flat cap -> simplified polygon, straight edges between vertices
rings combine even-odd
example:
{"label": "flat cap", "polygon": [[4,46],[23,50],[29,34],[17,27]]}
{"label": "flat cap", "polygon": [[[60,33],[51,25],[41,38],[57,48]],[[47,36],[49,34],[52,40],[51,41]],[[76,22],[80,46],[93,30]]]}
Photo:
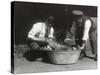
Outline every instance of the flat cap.
{"label": "flat cap", "polygon": [[84,14],[83,11],[79,10],[74,10],[71,12],[75,15],[83,15]]}

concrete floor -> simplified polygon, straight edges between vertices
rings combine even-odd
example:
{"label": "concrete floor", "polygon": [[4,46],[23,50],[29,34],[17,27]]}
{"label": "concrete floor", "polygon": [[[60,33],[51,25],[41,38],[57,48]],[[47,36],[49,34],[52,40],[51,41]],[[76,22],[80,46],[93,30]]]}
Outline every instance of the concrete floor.
{"label": "concrete floor", "polygon": [[14,60],[15,64],[15,68],[14,71],[15,69],[14,73],[16,74],[29,73],[45,72],[50,72],[61,71],[65,71],[80,70],[86,70],[93,69],[97,69],[97,62],[92,59],[88,58],[83,57],[85,58],[80,59],[77,63],[69,65],[56,65],[42,62],[41,59],[42,58],[35,60],[37,61],[31,61],[31,62],[26,60],[25,58],[19,59],[20,58],[15,58]]}

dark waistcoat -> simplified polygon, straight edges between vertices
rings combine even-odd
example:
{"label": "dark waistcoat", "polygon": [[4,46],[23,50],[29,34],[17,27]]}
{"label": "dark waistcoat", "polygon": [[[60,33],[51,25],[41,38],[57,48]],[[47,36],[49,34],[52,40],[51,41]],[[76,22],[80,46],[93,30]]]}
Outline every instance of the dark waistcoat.
{"label": "dark waistcoat", "polygon": [[[90,34],[92,29],[93,31],[94,26],[93,28],[93,21],[88,17],[83,15],[80,19],[75,19],[75,24],[76,28],[75,26],[76,30],[75,35],[76,39],[81,40],[83,36],[84,31],[85,23],[86,20],[90,20],[91,22],[91,26],[89,32]],[[80,20],[81,20],[81,21],[80,22]]]}

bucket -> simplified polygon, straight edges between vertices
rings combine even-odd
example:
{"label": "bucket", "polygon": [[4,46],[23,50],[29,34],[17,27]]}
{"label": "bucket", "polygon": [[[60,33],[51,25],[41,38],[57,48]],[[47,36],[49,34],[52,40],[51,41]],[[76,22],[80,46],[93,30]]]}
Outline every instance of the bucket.
{"label": "bucket", "polygon": [[81,50],[69,51],[65,51],[61,50],[59,51],[49,51],[48,53],[50,61],[52,64],[72,64],[77,62],[79,58]]}

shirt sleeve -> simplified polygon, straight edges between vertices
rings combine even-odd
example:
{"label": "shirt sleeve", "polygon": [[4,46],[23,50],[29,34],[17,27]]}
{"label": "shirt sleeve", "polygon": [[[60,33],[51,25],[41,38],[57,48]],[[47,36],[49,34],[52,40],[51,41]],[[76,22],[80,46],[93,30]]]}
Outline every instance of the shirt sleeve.
{"label": "shirt sleeve", "polygon": [[54,28],[52,27],[51,26],[50,33],[48,36],[50,38],[54,38],[53,33],[54,35]]}
{"label": "shirt sleeve", "polygon": [[91,21],[90,20],[86,20],[84,30],[83,36],[82,40],[87,41],[87,40],[89,37],[89,32],[91,25]]}
{"label": "shirt sleeve", "polygon": [[41,30],[42,24],[43,23],[38,23],[34,24],[32,28],[29,32],[28,34],[28,38],[30,38],[34,39],[36,34]]}

